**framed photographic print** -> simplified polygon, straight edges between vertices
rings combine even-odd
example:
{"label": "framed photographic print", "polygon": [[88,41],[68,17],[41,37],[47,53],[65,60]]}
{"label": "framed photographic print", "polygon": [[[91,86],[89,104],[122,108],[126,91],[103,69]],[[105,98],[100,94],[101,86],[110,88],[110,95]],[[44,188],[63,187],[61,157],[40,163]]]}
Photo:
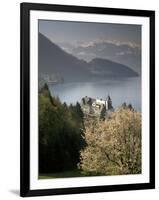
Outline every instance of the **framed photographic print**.
{"label": "framed photographic print", "polygon": [[90,7],[21,3],[21,10],[21,175],[20,194],[24,197],[28,196],[62,194],[85,193],[128,190],[149,189],[155,188],[155,11],[133,10],[112,8]]}

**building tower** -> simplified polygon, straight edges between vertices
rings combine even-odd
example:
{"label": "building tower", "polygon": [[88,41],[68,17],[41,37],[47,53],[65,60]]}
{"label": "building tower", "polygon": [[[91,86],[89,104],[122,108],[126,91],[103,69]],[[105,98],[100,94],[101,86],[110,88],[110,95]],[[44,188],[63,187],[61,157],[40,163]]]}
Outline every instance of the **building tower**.
{"label": "building tower", "polygon": [[106,110],[110,110],[113,109],[112,102],[112,101],[109,95],[108,95],[106,99]]}

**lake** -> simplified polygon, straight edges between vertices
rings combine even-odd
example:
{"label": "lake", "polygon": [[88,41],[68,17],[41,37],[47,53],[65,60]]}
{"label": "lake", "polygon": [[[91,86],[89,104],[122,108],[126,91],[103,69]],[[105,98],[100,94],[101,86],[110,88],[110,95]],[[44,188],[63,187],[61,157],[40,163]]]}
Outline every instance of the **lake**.
{"label": "lake", "polygon": [[65,102],[68,104],[73,103],[71,104],[75,104],[78,100],[79,103],[81,101],[82,97],[87,96],[94,98],[106,99],[106,98],[109,94],[112,100],[113,107],[116,108],[122,104],[124,102],[128,103],[127,104],[131,103],[134,108],[139,111],[141,111],[141,78],[139,77],[134,77],[132,78],[114,79],[106,80],[91,82],[81,82],[65,83],[54,85],[49,85],[50,90],[52,95],[54,96],[58,96],[60,98],[61,102]]}

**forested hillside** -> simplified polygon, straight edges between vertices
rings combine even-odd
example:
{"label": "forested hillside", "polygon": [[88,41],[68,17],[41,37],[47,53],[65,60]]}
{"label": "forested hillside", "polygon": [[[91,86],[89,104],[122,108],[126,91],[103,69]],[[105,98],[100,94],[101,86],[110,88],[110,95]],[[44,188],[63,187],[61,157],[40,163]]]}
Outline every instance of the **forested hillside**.
{"label": "forested hillside", "polygon": [[67,106],[67,103],[62,104],[58,98],[52,97],[49,90],[47,85],[45,84],[43,88],[39,92],[39,173],[50,173],[77,168],[77,164],[79,161],[79,156],[80,150],[84,147],[85,143],[82,136],[84,127],[83,122],[83,116],[82,112],[78,103],[74,106],[73,105]]}
{"label": "forested hillside", "polygon": [[141,113],[137,112],[131,105],[124,104],[109,115],[106,119],[98,118],[85,117],[78,102],[76,105],[68,105],[65,103],[61,103],[59,98],[52,97],[46,83],[39,91],[39,171],[40,177],[45,178],[85,176],[104,175],[135,174],[141,173],[141,127]]}

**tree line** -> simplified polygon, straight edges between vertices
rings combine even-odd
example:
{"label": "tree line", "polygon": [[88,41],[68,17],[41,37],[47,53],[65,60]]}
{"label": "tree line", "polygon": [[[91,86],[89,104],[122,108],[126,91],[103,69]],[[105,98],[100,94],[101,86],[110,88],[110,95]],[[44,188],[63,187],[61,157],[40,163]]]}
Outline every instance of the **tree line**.
{"label": "tree line", "polygon": [[80,152],[83,147],[84,149],[85,143],[83,136],[84,125],[83,118],[83,114],[79,102],[75,105],[69,105],[69,106],[65,103],[61,103],[58,97],[52,97],[47,84],[45,84],[39,91],[39,173],[52,173],[66,170],[70,170],[76,168],[80,160]]}
{"label": "tree line", "polygon": [[125,103],[106,118],[101,117],[103,113],[104,116],[105,110],[102,112],[99,120],[91,119],[85,119],[80,105],[78,102],[74,105],[68,105],[65,103],[61,103],[58,97],[51,96],[47,83],[39,91],[39,174],[48,173],[61,172],[69,170],[77,169],[77,167],[86,175],[106,175],[129,174],[136,174],[141,173],[141,165],[142,167],[141,156],[141,113],[137,112],[132,106]]}

